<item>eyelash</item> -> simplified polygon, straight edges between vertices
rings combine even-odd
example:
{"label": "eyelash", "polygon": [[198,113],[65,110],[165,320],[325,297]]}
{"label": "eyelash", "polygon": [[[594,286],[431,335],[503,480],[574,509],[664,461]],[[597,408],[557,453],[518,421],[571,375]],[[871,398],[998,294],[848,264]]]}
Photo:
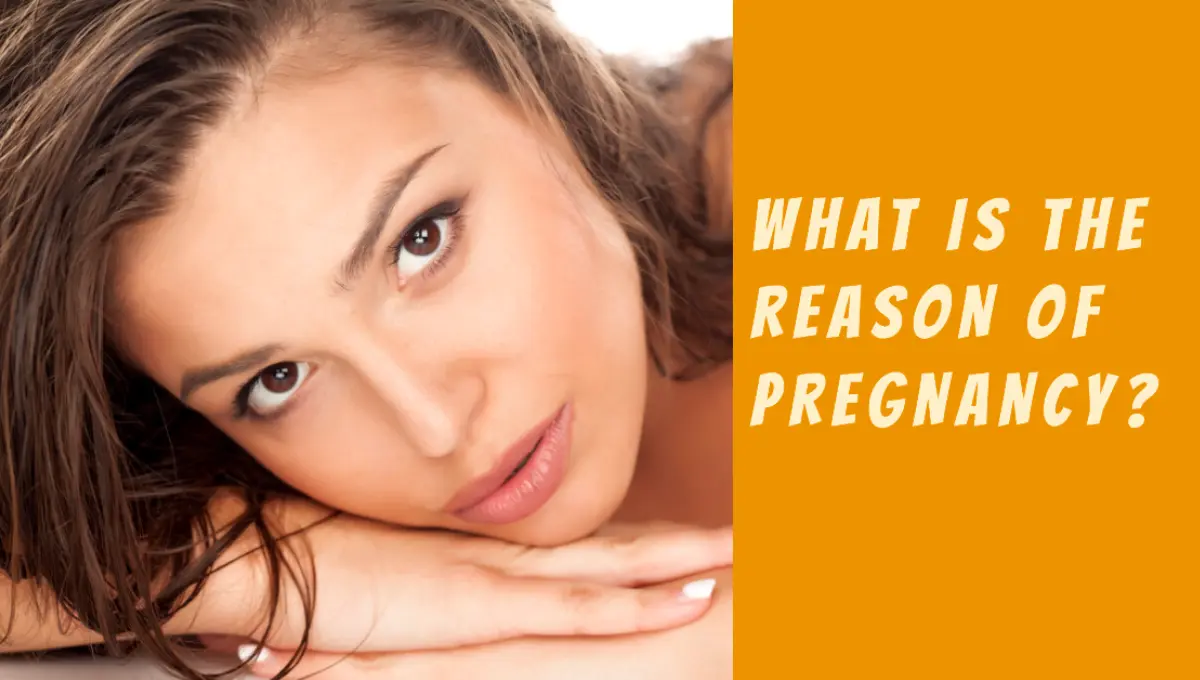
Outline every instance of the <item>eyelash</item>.
{"label": "eyelash", "polygon": [[233,403],[233,416],[235,420],[246,420],[265,421],[275,419],[279,417],[289,409],[286,406],[269,417],[265,417],[257,414],[250,410],[248,403],[249,395],[265,369],[262,369],[240,388],[235,396]]}
{"label": "eyelash", "polygon": [[[404,229],[387,249],[389,266],[393,266],[398,262],[405,238],[414,229],[429,220],[449,219],[448,240],[441,253],[420,272],[420,276],[425,277],[434,275],[442,268],[457,246],[465,224],[463,206],[466,201],[465,197],[460,199],[445,201],[434,206],[417,217]],[[233,417],[237,420],[247,419],[261,421],[270,421],[279,419],[289,411],[290,402],[270,416],[262,416],[255,413],[249,408],[248,400],[251,392],[262,374],[263,368],[238,390],[233,402]]]}

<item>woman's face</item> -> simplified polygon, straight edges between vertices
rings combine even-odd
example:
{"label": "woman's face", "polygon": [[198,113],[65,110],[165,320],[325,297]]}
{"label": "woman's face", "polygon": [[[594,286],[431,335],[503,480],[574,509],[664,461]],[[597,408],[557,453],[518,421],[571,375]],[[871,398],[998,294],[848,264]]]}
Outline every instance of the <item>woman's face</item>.
{"label": "woman's face", "polygon": [[273,83],[243,100],[216,128],[206,133],[177,187],[178,200],[168,214],[128,232],[118,247],[116,290],[121,309],[118,341],[144,371],[212,421],[283,480],[323,503],[357,514],[406,525],[459,529],[531,544],[558,543],[592,532],[616,510],[632,475],[640,433],[648,370],[639,278],[631,246],[610,213],[582,182],[561,142],[534,129],[506,103],[467,75],[366,62],[333,75]]}

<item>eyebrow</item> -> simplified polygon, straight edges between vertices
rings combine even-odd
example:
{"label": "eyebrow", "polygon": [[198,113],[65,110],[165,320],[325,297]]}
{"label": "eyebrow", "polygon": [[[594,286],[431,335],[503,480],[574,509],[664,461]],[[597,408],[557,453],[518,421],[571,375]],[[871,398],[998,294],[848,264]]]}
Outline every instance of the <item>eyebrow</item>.
{"label": "eyebrow", "polygon": [[[341,265],[337,285],[346,291],[361,274],[389,220],[395,206],[408,186],[416,177],[423,166],[447,145],[442,144],[423,153],[406,163],[384,181],[377,192],[368,212],[368,221],[351,251]],[[186,403],[191,395],[208,384],[242,373],[265,363],[282,350],[282,345],[272,344],[247,351],[221,363],[189,369],[182,378],[179,392],[181,401]]]}
{"label": "eyebrow", "polygon": [[282,346],[277,344],[263,346],[241,354],[227,361],[213,365],[192,369],[186,372],[182,379],[180,390],[180,400],[186,403],[189,397],[200,388],[211,383],[248,370],[266,362],[273,356],[282,350]]}
{"label": "eyebrow", "polygon": [[442,144],[427,151],[405,164],[390,176],[381,186],[371,204],[368,221],[351,251],[342,264],[336,282],[338,287],[348,291],[361,274],[368,260],[377,247],[377,243],[396,205],[407,187],[416,177],[424,165],[440,151],[445,148],[446,144]]}

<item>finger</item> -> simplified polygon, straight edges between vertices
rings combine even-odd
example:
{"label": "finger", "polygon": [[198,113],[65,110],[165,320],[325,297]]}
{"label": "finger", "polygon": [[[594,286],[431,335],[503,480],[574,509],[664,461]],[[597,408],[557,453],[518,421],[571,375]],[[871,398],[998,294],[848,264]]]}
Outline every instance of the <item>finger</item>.
{"label": "finger", "polygon": [[[486,651],[504,648],[496,645],[470,647],[478,642],[557,637],[609,636],[666,629],[696,620],[710,608],[716,580],[710,578],[693,581],[680,588],[626,589],[581,583],[572,585],[549,581],[502,579],[503,589],[490,595],[497,606],[477,610],[472,618],[458,619],[476,632],[474,636],[465,633],[459,649],[396,653],[339,652],[325,653],[309,651],[296,660],[294,652],[262,648],[254,644],[244,645],[237,651],[249,671],[258,677],[273,678],[289,667],[287,678],[319,678],[325,680],[358,680],[445,677],[475,677],[479,674],[468,672],[472,662],[487,658]],[[450,603],[446,613],[453,618],[466,612]],[[481,668],[491,668],[486,664],[474,664]]]}
{"label": "finger", "polygon": [[715,583],[714,579],[700,579],[681,586],[638,589],[597,584],[592,582],[566,582],[549,579],[509,579],[490,596],[500,609],[489,608],[486,614],[496,627],[491,638],[496,639],[529,636],[604,636],[663,630],[687,624],[701,617],[710,607]]}
{"label": "finger", "polygon": [[502,569],[511,575],[589,581],[601,584],[631,586],[660,583],[731,565],[733,561],[733,532],[731,528],[713,530],[697,529],[662,531],[633,536],[621,534],[602,536],[559,547],[530,549],[510,557]]}
{"label": "finger", "polygon": [[[480,568],[469,570],[461,569],[454,574],[455,589],[439,594],[437,607],[422,615],[411,611],[396,612],[408,623],[421,622],[406,635],[404,649],[384,648],[388,651],[430,650],[496,642],[524,636],[565,637],[622,635],[675,628],[699,619],[710,607],[715,583],[712,579],[702,579],[687,584],[640,589],[606,585],[583,581],[517,577]],[[377,643],[364,641],[360,646],[319,647],[324,651],[382,651]]]}

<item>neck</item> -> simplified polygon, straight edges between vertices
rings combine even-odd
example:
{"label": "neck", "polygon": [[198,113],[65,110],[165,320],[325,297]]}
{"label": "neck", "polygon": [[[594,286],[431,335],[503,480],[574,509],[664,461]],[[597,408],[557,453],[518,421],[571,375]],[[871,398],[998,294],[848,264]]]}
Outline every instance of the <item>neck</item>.
{"label": "neck", "polygon": [[669,380],[651,367],[648,383],[646,412],[637,466],[631,488],[619,515],[621,521],[668,521],[719,527],[732,522],[732,422],[731,365],[727,363],[691,380]]}

